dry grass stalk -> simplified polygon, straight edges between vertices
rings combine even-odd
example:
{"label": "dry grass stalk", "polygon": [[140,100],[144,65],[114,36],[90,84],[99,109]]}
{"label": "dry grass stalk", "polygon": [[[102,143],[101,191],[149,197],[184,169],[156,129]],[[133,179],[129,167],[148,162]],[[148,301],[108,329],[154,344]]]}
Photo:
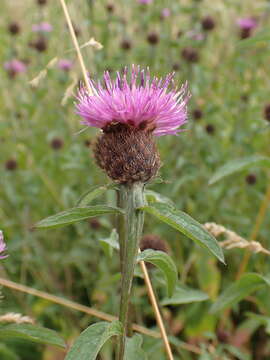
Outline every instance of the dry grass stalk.
{"label": "dry grass stalk", "polygon": [[213,236],[217,237],[221,235],[225,235],[225,240],[219,243],[223,248],[228,249],[238,248],[242,249],[245,248],[250,251],[256,253],[263,253],[267,255],[270,255],[270,251],[264,248],[259,242],[255,241],[249,241],[239,236],[239,235],[232,231],[227,229],[223,226],[215,223],[208,223],[204,224],[204,226]]}
{"label": "dry grass stalk", "polygon": [[12,313],[7,313],[1,316],[0,317],[0,323],[8,323],[25,324],[34,324],[34,320],[31,318],[27,316],[23,316],[23,315],[19,313],[15,313],[11,312]]}
{"label": "dry grass stalk", "polygon": [[74,96],[73,91],[76,86],[78,82],[78,78],[76,74],[74,72],[72,76],[72,81],[70,85],[67,88],[64,94],[62,101],[61,100],[61,105],[64,106],[66,105],[69,98],[73,96]]}
{"label": "dry grass stalk", "polygon": [[53,68],[58,60],[57,56],[56,58],[55,56],[46,66],[43,70],[41,70],[37,76],[28,83],[34,88],[37,88],[42,80],[47,76],[48,70],[49,69]]}

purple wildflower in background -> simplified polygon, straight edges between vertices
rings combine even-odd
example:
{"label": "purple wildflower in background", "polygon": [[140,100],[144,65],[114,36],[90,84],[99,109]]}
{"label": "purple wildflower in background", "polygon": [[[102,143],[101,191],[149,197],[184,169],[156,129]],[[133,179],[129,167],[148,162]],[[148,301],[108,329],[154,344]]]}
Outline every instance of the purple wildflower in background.
{"label": "purple wildflower in background", "polygon": [[38,24],[34,24],[32,27],[32,31],[35,32],[47,33],[51,32],[53,28],[51,24],[47,22],[42,22]]}
{"label": "purple wildflower in background", "polygon": [[138,3],[146,5],[152,3],[153,0],[137,0],[138,2]]}
{"label": "purple wildflower in background", "polygon": [[251,17],[246,17],[248,18],[241,18],[237,20],[237,23],[240,29],[240,35],[241,39],[245,39],[250,37],[251,36],[253,31],[257,26],[258,24],[256,19]]}
{"label": "purple wildflower in background", "polygon": [[130,80],[128,80],[128,71],[126,67],[122,75],[118,72],[115,80],[112,80],[108,71],[104,72],[104,83],[89,81],[94,91],[94,95],[90,95],[84,87],[79,90],[78,99],[76,106],[77,114],[84,119],[82,123],[91,127],[95,127],[103,129],[109,125],[118,123],[131,126],[140,129],[147,129],[157,136],[172,134],[176,134],[182,130],[178,129],[187,122],[187,103],[190,97],[187,91],[187,83],[183,84],[180,89],[173,87],[173,80],[174,74],[167,75],[165,79],[159,79],[155,77],[151,80],[149,70],[141,70],[139,66],[133,66],[130,75]]}
{"label": "purple wildflower in background", "polygon": [[15,77],[17,74],[25,72],[27,67],[25,63],[21,61],[16,59],[12,59],[12,60],[5,63],[4,66],[4,67],[7,71],[10,77]]}
{"label": "purple wildflower in background", "polygon": [[163,10],[162,8],[161,15],[162,20],[163,19],[169,17],[171,14],[171,12],[169,8],[164,8]]}
{"label": "purple wildflower in background", "polygon": [[241,18],[237,20],[237,22],[238,26],[242,29],[246,29],[251,30],[257,27],[257,22],[254,18],[250,17],[246,17],[248,18]]}
{"label": "purple wildflower in background", "polygon": [[71,60],[67,59],[60,59],[58,62],[58,68],[64,71],[68,72],[73,66],[73,62]]}
{"label": "purple wildflower in background", "polygon": [[186,33],[186,35],[187,37],[196,41],[203,41],[205,39],[205,35],[201,32],[199,32],[195,30],[191,30]]}
{"label": "purple wildflower in background", "polygon": [[7,249],[7,247],[4,241],[4,236],[2,231],[0,229],[0,259],[3,259],[9,256],[7,255],[3,255],[3,254]]}

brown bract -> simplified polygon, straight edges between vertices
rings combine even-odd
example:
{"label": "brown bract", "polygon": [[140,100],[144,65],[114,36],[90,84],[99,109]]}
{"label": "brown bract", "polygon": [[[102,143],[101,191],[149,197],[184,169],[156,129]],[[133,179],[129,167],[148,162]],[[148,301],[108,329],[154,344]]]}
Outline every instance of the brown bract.
{"label": "brown bract", "polygon": [[117,123],[108,125],[103,130],[103,134],[99,136],[94,147],[94,153],[98,166],[102,168],[112,180],[122,184],[131,184],[137,182],[141,182],[145,183],[152,179],[157,173],[160,167],[160,160],[152,132],[153,129],[148,127],[139,128],[131,125]]}

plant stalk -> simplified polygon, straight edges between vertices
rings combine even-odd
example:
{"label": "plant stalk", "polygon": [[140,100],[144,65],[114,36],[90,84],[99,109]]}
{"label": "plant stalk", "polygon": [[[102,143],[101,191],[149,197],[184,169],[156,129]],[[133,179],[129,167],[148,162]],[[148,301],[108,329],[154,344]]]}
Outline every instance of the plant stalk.
{"label": "plant stalk", "polygon": [[118,345],[117,360],[124,360],[126,338],[128,323],[128,311],[135,266],[139,248],[139,243],[142,233],[144,218],[144,214],[142,210],[136,210],[144,205],[144,184],[140,183],[135,183],[131,185],[121,185],[118,198],[120,207],[124,209],[125,213],[123,216],[123,221],[119,221],[120,228],[119,229],[120,256],[122,277],[121,278],[121,296],[120,303],[119,320],[123,326],[123,334],[122,334]]}

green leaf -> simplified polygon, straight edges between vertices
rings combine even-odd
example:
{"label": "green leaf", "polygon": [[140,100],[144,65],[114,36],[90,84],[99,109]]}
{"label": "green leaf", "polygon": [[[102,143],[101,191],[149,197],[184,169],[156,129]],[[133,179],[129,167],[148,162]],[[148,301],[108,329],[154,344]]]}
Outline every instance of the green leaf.
{"label": "green leaf", "polygon": [[118,336],[122,334],[122,326],[119,321],[115,321],[111,323],[105,322],[101,322],[94,324],[90,326],[81,333],[72,346],[64,360],[95,360],[100,350],[107,340],[113,336]]}
{"label": "green leaf", "polygon": [[117,213],[122,213],[121,209],[115,207],[111,207],[104,205],[95,205],[97,206],[78,207],[72,208],[46,218],[37,223],[33,228],[44,228],[42,229],[50,228],[54,228],[67,225],[87,219],[91,217],[95,217],[99,215]]}
{"label": "green leaf", "polygon": [[7,325],[0,326],[0,338],[17,338],[30,341],[39,343],[52,345],[64,348],[66,347],[64,340],[54,331],[50,329],[45,328],[29,324],[11,324]]}
{"label": "green leaf", "polygon": [[172,296],[177,280],[177,269],[171,257],[164,252],[160,251],[156,251],[151,249],[148,249],[138,254],[137,261],[143,261],[151,263],[159,268],[163,273],[166,279],[168,291],[169,296]]}
{"label": "green leaf", "polygon": [[173,203],[171,199],[154,191],[150,190],[146,190],[145,193],[146,198],[149,204],[150,203],[156,202],[165,203],[171,205],[173,205]]}
{"label": "green leaf", "polygon": [[174,305],[185,304],[195,302],[200,302],[209,299],[209,296],[205,293],[199,290],[194,289],[186,287],[185,285],[179,285],[181,284],[177,285],[175,290],[171,298],[166,298],[160,303],[163,305]]}
{"label": "green leaf", "polygon": [[146,206],[141,208],[143,210],[155,216],[161,220],[182,233],[200,245],[208,250],[214,255],[224,264],[224,256],[222,250],[217,241],[212,235],[203,228],[200,224],[187,214],[173,207],[166,204],[158,203],[154,203],[150,206]]}
{"label": "green leaf", "polygon": [[118,250],[119,250],[119,236],[116,230],[117,229],[113,229],[109,237],[107,238],[100,239],[100,241],[104,250],[105,254],[110,257],[111,257],[113,253],[113,249]]}
{"label": "green leaf", "polygon": [[223,344],[223,346],[222,347],[235,357],[238,360],[252,360],[250,354],[246,352],[243,352],[243,349],[240,349],[232,345],[227,344]]}
{"label": "green leaf", "polygon": [[94,200],[102,195],[108,190],[115,188],[117,186],[114,184],[107,184],[109,185],[97,186],[93,187],[81,196],[81,197],[78,201],[77,206],[79,207],[86,206]]}
{"label": "green leaf", "polygon": [[141,347],[142,345],[143,340],[141,335],[137,334],[136,334],[130,338],[127,338],[127,341],[125,353],[124,360],[147,360],[147,358],[146,354]]}
{"label": "green leaf", "polygon": [[225,291],[221,294],[213,305],[210,309],[211,313],[216,313],[228,307],[230,307],[237,303],[249,295],[263,285],[267,285],[270,286],[270,279],[255,273],[248,273],[243,275],[240,279],[225,289]]}
{"label": "green leaf", "polygon": [[268,335],[270,335],[270,317],[263,315],[252,313],[248,312],[246,315],[253,319],[257,320],[258,322],[259,323],[265,326],[265,330]]}
{"label": "green leaf", "polygon": [[258,155],[254,155],[254,156],[247,157],[233,160],[229,162],[222,166],[217,170],[209,181],[209,185],[211,185],[225,177],[235,173],[249,168],[252,166],[257,165],[266,166],[270,166],[270,158],[268,157]]}

